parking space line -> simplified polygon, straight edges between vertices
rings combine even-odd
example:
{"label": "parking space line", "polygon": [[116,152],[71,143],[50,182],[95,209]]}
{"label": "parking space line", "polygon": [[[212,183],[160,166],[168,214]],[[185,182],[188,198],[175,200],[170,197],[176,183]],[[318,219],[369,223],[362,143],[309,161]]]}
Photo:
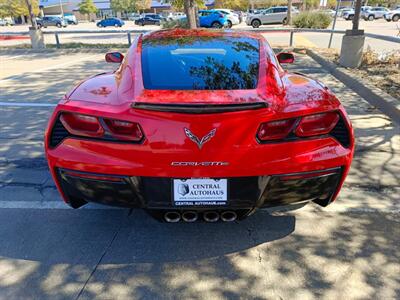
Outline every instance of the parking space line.
{"label": "parking space line", "polygon": [[13,107],[54,107],[58,104],[48,103],[38,103],[20,102],[0,102],[0,106]]}
{"label": "parking space line", "polygon": [[[72,210],[72,208],[62,201],[0,201],[0,209],[44,209],[65,210]],[[81,208],[82,209],[94,210],[94,209],[108,210],[125,209],[123,208],[94,204],[90,204],[90,203]]]}
{"label": "parking space line", "polygon": [[69,61],[51,66],[45,67],[43,68],[25,72],[19,75],[15,75],[8,77],[10,78],[1,79],[0,82],[5,82],[22,78],[30,74],[40,73],[46,71],[55,69],[68,66],[73,65],[82,61],[88,60],[95,57],[99,57],[99,54],[95,54],[89,56],[83,57],[75,60]]}

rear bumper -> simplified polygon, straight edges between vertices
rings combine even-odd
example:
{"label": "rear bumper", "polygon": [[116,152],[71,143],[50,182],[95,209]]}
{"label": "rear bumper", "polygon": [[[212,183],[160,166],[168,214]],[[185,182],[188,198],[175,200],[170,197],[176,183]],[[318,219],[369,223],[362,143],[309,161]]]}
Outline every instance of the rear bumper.
{"label": "rear bumper", "polygon": [[228,177],[228,202],[222,206],[209,205],[183,206],[174,206],[172,184],[173,178],[163,177],[155,177],[133,176],[106,175],[60,169],[55,170],[58,185],[68,204],[76,208],[88,202],[93,202],[115,206],[160,210],[161,209],[227,209],[252,209],[284,206],[307,201],[314,201],[323,206],[327,205],[333,200],[339,189],[344,175],[343,168],[335,168],[327,170],[270,176]]}

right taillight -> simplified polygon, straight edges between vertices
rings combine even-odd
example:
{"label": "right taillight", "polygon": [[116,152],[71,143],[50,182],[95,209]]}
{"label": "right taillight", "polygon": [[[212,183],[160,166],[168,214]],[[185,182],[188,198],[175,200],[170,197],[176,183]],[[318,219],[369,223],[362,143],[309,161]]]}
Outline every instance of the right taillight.
{"label": "right taillight", "polygon": [[297,118],[278,120],[267,122],[261,124],[257,133],[257,137],[259,141],[263,142],[283,140],[291,136],[292,138],[299,137],[308,137],[324,135],[329,133],[333,130],[340,120],[340,115],[336,112],[327,112],[318,114],[310,115]]}

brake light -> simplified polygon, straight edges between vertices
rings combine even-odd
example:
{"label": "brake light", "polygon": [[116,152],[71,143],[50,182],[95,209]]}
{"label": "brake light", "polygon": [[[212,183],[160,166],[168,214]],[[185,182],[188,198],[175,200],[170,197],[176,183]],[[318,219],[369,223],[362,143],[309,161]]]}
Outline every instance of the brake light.
{"label": "brake light", "polygon": [[71,135],[78,136],[97,138],[108,140],[117,140],[139,142],[143,139],[144,135],[139,124],[134,122],[124,121],[98,117],[69,112],[62,112],[59,118],[62,124]]}
{"label": "brake light", "polygon": [[295,125],[296,119],[285,119],[287,120],[282,120],[263,123],[261,125],[258,132],[257,136],[259,140],[263,141],[285,139],[292,130],[294,125]]}
{"label": "brake light", "polygon": [[104,130],[96,117],[85,115],[74,113],[65,112],[61,114],[60,119],[63,125],[71,134],[80,136],[95,137],[100,137],[104,135]]}
{"label": "brake light", "polygon": [[300,137],[306,137],[327,134],[335,127],[339,120],[339,115],[335,112],[329,112],[325,113],[318,114],[302,117],[298,125],[295,130],[295,134]]}
{"label": "brake light", "polygon": [[114,136],[119,139],[124,140],[136,141],[137,142],[141,141],[143,137],[143,134],[139,124],[126,121],[122,121],[109,119],[104,120],[113,135]]}

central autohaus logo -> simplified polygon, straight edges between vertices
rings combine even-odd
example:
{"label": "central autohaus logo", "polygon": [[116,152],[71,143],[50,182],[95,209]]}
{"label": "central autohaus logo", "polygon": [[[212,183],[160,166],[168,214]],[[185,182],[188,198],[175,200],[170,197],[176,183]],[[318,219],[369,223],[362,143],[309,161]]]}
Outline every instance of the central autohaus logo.
{"label": "central autohaus logo", "polygon": [[191,188],[190,188],[188,184],[184,183],[185,184],[180,184],[178,188],[178,193],[182,196],[221,196],[225,193],[222,190],[222,188],[219,183],[207,184],[193,184]]}

